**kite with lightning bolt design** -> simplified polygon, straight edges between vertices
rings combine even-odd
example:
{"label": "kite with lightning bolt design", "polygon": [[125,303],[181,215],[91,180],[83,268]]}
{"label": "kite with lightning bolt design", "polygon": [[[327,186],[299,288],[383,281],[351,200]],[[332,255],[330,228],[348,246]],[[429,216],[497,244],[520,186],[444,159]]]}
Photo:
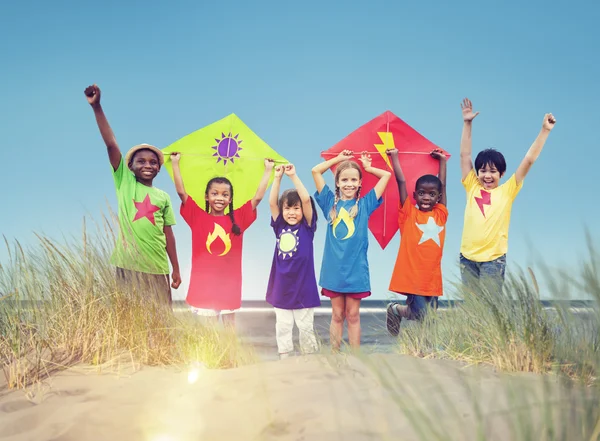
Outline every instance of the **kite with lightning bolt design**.
{"label": "kite with lightning bolt design", "polygon": [[[354,151],[357,162],[362,150],[371,153],[373,167],[393,172],[390,160],[386,153],[387,149],[396,148],[399,152],[399,160],[405,175],[408,194],[414,205],[416,202],[413,197],[416,180],[421,176],[427,174],[437,175],[439,170],[439,162],[430,156],[431,151],[439,147],[434,144],[419,133],[390,111],[386,111],[353,132],[345,138],[321,154],[326,161],[336,156],[344,150]],[[383,204],[374,211],[369,220],[369,229],[383,250],[398,231],[398,212],[399,200],[398,189],[394,179],[386,187]],[[378,181],[376,177],[363,171],[361,195],[366,195]],[[451,157],[447,152],[443,151],[446,156]],[[336,165],[331,169],[335,173]]]}
{"label": "kite with lightning bolt design", "polygon": [[214,177],[225,176],[231,181],[234,189],[234,209],[238,208],[253,197],[264,173],[264,158],[274,159],[276,163],[286,163],[288,162],[258,136],[235,114],[230,115],[192,133],[180,139],[162,150],[166,157],[165,167],[173,180],[173,174],[169,154],[173,152],[181,152],[180,168],[186,191],[202,208],[207,182]]}

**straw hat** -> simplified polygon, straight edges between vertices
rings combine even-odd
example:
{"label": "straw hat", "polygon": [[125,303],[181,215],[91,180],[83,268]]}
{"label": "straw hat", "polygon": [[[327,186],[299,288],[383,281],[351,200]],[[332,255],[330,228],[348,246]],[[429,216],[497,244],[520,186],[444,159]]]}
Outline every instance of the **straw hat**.
{"label": "straw hat", "polygon": [[125,157],[125,164],[129,165],[130,161],[132,157],[136,152],[140,150],[147,149],[153,151],[158,157],[161,167],[164,163],[164,156],[161,150],[154,146],[149,144],[142,143],[131,148],[127,153]]}

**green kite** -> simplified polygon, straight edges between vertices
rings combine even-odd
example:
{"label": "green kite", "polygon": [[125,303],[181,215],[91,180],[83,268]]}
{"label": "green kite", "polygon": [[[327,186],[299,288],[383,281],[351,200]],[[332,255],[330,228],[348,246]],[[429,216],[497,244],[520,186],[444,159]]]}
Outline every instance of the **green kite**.
{"label": "green kite", "polygon": [[[165,155],[165,167],[173,180],[173,173],[169,155],[173,152],[181,152],[180,169],[187,193],[202,207],[205,196],[206,183],[212,178],[219,176],[227,177],[232,183],[234,191],[234,209],[238,208],[253,197],[264,173],[264,158],[274,159],[277,165],[289,162],[276,152],[258,136],[236,115],[232,113],[226,117],[192,133],[171,144],[162,150]],[[273,175],[268,184],[273,182]]]}

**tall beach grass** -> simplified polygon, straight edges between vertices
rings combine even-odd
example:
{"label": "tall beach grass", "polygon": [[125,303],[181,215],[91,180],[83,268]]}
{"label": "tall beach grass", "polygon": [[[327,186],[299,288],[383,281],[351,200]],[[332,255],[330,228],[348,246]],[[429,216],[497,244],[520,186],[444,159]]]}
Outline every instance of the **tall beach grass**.
{"label": "tall beach grass", "polygon": [[[432,377],[431,393],[440,398],[438,404],[455,416],[443,421],[436,420],[435,413],[417,406],[419,399],[411,390],[411,385],[392,375],[390,370],[377,367],[375,372],[391,392],[401,411],[410,418],[415,430],[423,440],[444,440],[461,428],[448,420],[460,421],[464,414],[475,414],[477,421],[477,433],[463,433],[461,439],[491,440],[496,439],[527,440],[600,440],[600,266],[600,255],[594,246],[590,245],[583,262],[574,263],[570,268],[551,268],[542,264],[539,271],[544,283],[540,283],[531,267],[509,273],[501,294],[481,284],[466,288],[457,283],[456,288],[460,302],[446,310],[430,313],[422,323],[403,323],[398,340],[398,352],[419,357],[458,360],[468,366],[479,365],[496,370],[503,379],[503,385],[496,396],[498,404],[482,403],[479,399],[478,387],[483,387],[472,372],[464,377],[464,385],[470,392],[471,399],[466,407],[457,406],[447,394],[442,380]],[[580,300],[582,296],[587,300],[584,307],[572,307],[572,300]],[[546,307],[539,298],[552,299],[552,306]],[[533,378],[525,373],[543,374]],[[489,412],[490,406],[497,406],[497,411]],[[502,425],[509,431],[495,430]],[[589,233],[587,243],[594,244]],[[481,410],[487,407],[487,417]]]}
{"label": "tall beach grass", "polygon": [[117,287],[114,268],[109,262],[115,238],[111,220],[103,218],[101,224],[96,224],[92,235],[84,220],[82,237],[57,241],[39,234],[35,245],[25,248],[18,242],[4,241],[9,253],[8,261],[0,266],[0,360],[7,386],[11,388],[20,388],[33,384],[55,371],[80,363],[92,364],[102,368],[118,368],[119,363],[159,365],[176,365],[199,362],[210,368],[234,367],[254,361],[254,356],[250,349],[242,347],[232,331],[200,323],[187,314],[175,314],[134,286],[127,290]]}

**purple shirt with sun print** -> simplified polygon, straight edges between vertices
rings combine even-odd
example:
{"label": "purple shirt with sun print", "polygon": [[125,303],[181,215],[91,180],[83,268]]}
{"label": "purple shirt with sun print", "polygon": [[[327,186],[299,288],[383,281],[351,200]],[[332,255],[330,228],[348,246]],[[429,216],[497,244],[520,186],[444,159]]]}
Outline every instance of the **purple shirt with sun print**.
{"label": "purple shirt with sun print", "polygon": [[274,222],[271,217],[271,225],[277,238],[268,286],[266,299],[268,303],[277,308],[286,309],[295,309],[310,308],[320,306],[320,302],[314,266],[313,241],[317,223],[316,218],[316,212],[314,212],[310,227],[304,217],[299,224],[292,226],[286,223],[281,213]]}

